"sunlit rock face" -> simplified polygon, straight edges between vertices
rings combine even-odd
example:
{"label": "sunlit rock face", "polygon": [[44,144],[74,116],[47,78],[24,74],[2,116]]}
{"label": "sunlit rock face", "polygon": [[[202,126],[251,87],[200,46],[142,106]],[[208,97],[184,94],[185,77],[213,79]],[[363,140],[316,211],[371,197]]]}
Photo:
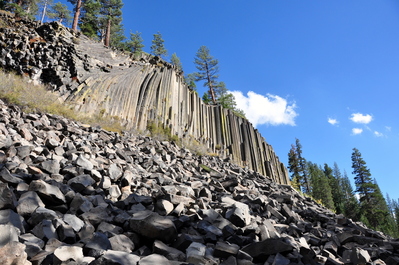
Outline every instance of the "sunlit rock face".
{"label": "sunlit rock face", "polygon": [[36,22],[13,19],[11,14],[3,12],[0,17],[4,26],[0,31],[0,66],[32,78],[34,82],[43,82],[51,85],[52,89],[58,92],[62,101],[74,105],[76,109],[87,114],[107,115],[115,117],[129,129],[145,131],[149,122],[154,123],[170,128],[170,133],[188,141],[195,141],[224,158],[256,171],[279,183],[288,184],[289,180],[286,168],[279,160],[273,149],[247,120],[237,117],[230,111],[219,106],[205,105],[196,93],[185,84],[183,74],[175,69],[172,65],[156,57],[146,54],[133,55],[104,47],[101,43],[95,42],[80,34],[72,31],[56,22],[41,25]]}

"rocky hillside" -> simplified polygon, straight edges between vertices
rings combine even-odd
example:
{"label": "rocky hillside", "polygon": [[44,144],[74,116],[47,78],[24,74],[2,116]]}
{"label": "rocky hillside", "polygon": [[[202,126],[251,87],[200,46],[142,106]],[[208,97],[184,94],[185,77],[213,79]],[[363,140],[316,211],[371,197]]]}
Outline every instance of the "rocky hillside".
{"label": "rocky hillside", "polygon": [[6,105],[0,101],[0,264],[64,264],[87,264],[138,265],[153,264],[260,264],[399,264],[399,243],[380,233],[371,230],[342,216],[338,216],[309,199],[300,195],[288,185],[277,184],[260,174],[214,157],[205,156],[195,157],[187,150],[168,142],[160,142],[147,137],[128,135],[122,136],[52,115],[39,113],[29,114],[21,112],[18,107]]}
{"label": "rocky hillside", "polygon": [[172,134],[186,140],[198,142],[224,158],[229,158],[237,164],[254,170],[279,183],[288,184],[289,180],[286,168],[279,160],[273,149],[253,126],[247,120],[237,117],[230,111],[218,106],[205,105],[196,93],[188,88],[183,79],[182,73],[176,71],[173,66],[155,57],[144,54],[134,56],[106,48],[101,44],[88,39],[84,36],[77,34],[55,22],[41,25],[36,22],[15,19],[11,14],[2,12],[0,16],[0,67],[28,76],[36,82],[44,82],[52,85],[53,90],[58,91],[61,99],[67,103],[75,106],[76,110],[89,114],[100,114],[117,117],[128,128],[143,132],[151,122],[169,128]]}

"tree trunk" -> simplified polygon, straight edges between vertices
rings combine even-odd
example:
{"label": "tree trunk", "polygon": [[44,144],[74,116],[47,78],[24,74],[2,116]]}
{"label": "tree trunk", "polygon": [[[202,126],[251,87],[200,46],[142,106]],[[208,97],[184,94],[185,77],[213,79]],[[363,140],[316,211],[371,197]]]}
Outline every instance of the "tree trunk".
{"label": "tree trunk", "polygon": [[105,34],[104,45],[108,47],[110,46],[110,42],[111,28],[111,18],[108,18],[107,23],[106,33]]}
{"label": "tree trunk", "polygon": [[82,3],[82,0],[78,0],[75,7],[75,12],[72,26],[72,30],[77,31],[78,22],[80,15]]}

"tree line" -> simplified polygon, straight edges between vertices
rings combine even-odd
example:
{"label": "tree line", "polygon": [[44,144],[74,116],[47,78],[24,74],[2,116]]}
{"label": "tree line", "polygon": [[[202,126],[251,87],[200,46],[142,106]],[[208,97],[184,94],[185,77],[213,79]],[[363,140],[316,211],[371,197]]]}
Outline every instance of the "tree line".
{"label": "tree line", "polygon": [[[122,10],[123,4],[122,0],[68,0],[74,8],[72,13],[65,4],[51,0],[0,0],[0,9],[6,10],[15,13],[16,16],[24,16],[33,19],[39,18],[43,22],[46,17],[64,24],[71,24],[71,28],[75,31],[78,31],[92,39],[100,41],[106,46],[135,53],[142,53],[144,48],[143,39],[140,32],[130,32],[129,39],[125,37],[122,21]],[[204,81],[204,86],[208,88],[202,98],[205,104],[221,105],[225,108],[231,109],[237,116],[245,118],[245,113],[237,107],[235,99],[226,87],[224,82],[218,80],[219,76],[218,60],[212,57],[209,50],[206,46],[201,46],[195,56],[194,63],[198,71],[185,75],[185,81],[191,89],[196,90],[196,82]],[[152,44],[150,48],[152,54],[163,59],[168,55],[161,32],[156,32],[153,36]],[[170,63],[175,66],[176,71],[183,73],[183,68],[179,57],[174,52],[170,59]]]}
{"label": "tree line", "polygon": [[385,199],[374,177],[373,178],[360,152],[357,148],[353,148],[351,157],[352,163],[352,173],[354,176],[355,189],[354,190],[345,170],[343,174],[335,162],[332,168],[326,163],[321,166],[306,160],[303,156],[301,143],[297,138],[295,144],[292,144],[288,156],[288,168],[291,175],[291,183],[294,188],[303,193],[310,196],[325,206],[338,214],[342,214],[355,221],[359,221],[376,230],[379,230],[394,237],[399,237],[399,200],[391,200],[388,194]]}

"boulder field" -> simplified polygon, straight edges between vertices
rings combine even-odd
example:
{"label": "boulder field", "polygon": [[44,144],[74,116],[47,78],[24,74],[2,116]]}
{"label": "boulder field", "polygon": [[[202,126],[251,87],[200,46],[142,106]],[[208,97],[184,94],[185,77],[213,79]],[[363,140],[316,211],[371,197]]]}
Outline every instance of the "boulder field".
{"label": "boulder field", "polygon": [[41,113],[24,113],[17,107],[0,102],[0,264],[69,264],[110,264],[114,265],[143,264],[246,264],[399,264],[399,242],[340,215],[335,214],[312,200],[301,195],[290,186],[277,184],[270,179],[247,168],[235,165],[228,160],[210,156],[196,156],[172,142],[159,141],[143,136],[128,134],[120,135],[53,115]]}

